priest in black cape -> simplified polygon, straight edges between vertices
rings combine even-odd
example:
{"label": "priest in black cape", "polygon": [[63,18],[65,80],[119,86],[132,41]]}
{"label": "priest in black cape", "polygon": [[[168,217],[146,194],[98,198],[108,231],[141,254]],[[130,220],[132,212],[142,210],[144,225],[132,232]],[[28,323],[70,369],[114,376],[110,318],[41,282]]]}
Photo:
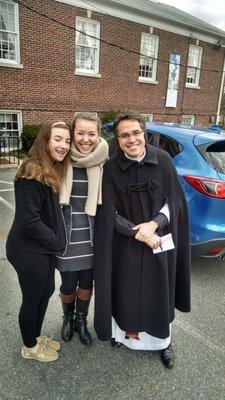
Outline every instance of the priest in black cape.
{"label": "priest in black cape", "polygon": [[[104,164],[102,204],[98,209],[95,224],[94,264],[95,284],[95,307],[94,326],[99,339],[105,341],[111,339],[111,344],[118,347],[123,344],[132,349],[145,350],[160,350],[161,360],[168,369],[174,366],[174,354],[171,344],[171,324],[175,316],[175,309],[184,312],[190,311],[190,267],[189,224],[186,200],[174,165],[168,153],[151,145],[146,143],[146,126],[143,117],[132,110],[119,115],[114,124],[115,137],[118,143],[118,152]],[[164,239],[168,239],[166,251]]]}

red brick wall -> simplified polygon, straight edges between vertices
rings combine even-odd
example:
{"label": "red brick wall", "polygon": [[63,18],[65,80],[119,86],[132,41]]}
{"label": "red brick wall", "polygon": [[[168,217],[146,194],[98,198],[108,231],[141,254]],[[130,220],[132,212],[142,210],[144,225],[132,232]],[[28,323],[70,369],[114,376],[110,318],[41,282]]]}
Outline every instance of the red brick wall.
{"label": "red brick wall", "polygon": [[[108,46],[104,43],[100,43],[100,68],[101,78],[97,78],[75,75],[75,31],[47,19],[20,6],[20,41],[22,69],[0,67],[1,84],[0,93],[0,109],[12,109],[21,110],[23,115],[23,124],[44,122],[48,120],[63,119],[70,120],[73,116],[75,111],[93,111],[101,114],[110,109],[122,109],[133,108],[144,114],[153,113],[154,119],[160,121],[179,122],[182,114],[195,114],[197,123],[208,125],[209,115],[216,115],[221,77],[221,73],[202,71],[200,81],[201,90],[189,89],[185,88],[186,67],[180,67],[180,75],[177,108],[164,108],[167,89],[168,69],[168,63],[158,61],[157,74],[156,78],[159,84],[155,85],[138,82],[139,56]],[[141,32],[149,32],[149,28],[144,26],[98,13],[92,12],[91,18],[101,22],[101,39],[127,48],[139,53],[140,49]],[[76,15],[86,17],[87,11],[50,0],[24,0],[24,3],[74,28]],[[162,30],[154,29],[154,34],[159,36],[159,60],[169,60],[169,52],[176,52],[181,55],[181,64],[187,64],[189,44],[194,42],[189,38],[171,33]],[[208,69],[222,70],[224,51],[206,43],[198,42],[203,48],[202,67]]]}

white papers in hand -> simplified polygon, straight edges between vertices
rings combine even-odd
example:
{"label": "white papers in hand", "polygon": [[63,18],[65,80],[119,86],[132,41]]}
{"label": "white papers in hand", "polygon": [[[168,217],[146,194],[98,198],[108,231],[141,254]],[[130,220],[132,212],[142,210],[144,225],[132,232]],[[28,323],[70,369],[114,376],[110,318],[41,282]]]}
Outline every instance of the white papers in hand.
{"label": "white papers in hand", "polygon": [[155,249],[153,249],[153,252],[154,254],[162,252],[173,249],[175,248],[171,233],[161,237],[161,245],[159,246]]}

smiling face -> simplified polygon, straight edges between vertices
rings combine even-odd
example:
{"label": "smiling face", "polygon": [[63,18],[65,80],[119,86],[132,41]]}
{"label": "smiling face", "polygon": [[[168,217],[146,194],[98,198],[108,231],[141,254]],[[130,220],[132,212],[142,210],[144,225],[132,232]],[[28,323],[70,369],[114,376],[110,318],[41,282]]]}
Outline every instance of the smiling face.
{"label": "smiling face", "polygon": [[74,144],[79,151],[83,154],[87,154],[91,153],[98,144],[99,142],[98,124],[97,121],[91,121],[83,119],[78,119],[76,122],[74,130]]}
{"label": "smiling face", "polygon": [[69,150],[70,146],[70,133],[67,127],[63,128],[55,127],[53,126],[51,129],[51,135],[49,141],[49,148],[51,156],[55,161],[63,161]]}
{"label": "smiling face", "polygon": [[145,141],[144,132],[141,127],[139,122],[135,120],[133,120],[126,119],[120,121],[117,127],[117,136],[119,144],[119,147],[123,150],[126,155],[130,157],[135,158],[141,157],[144,153],[145,147]]}

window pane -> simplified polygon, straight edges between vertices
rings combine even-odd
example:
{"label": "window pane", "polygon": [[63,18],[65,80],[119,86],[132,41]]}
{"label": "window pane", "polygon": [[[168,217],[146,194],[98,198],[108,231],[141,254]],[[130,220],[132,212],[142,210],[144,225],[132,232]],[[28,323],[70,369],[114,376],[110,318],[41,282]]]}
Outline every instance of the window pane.
{"label": "window pane", "polygon": [[76,69],[80,69],[93,72],[98,72],[99,43],[99,42],[95,37],[99,37],[98,26],[98,22],[86,20],[81,19],[77,18],[76,25],[77,29],[81,32],[76,31]]}
{"label": "window pane", "polygon": [[[96,25],[92,24],[87,23],[89,22],[82,21],[82,22],[78,24],[77,29],[78,29],[82,32],[77,32],[76,43],[79,45],[83,45],[92,47],[96,47],[96,42],[97,42],[95,38],[97,34],[96,27],[97,29]],[[84,34],[80,33],[83,32]]]}
{"label": "window pane", "polygon": [[187,69],[186,82],[192,84],[198,87],[200,74],[201,60],[202,48],[197,46],[191,45],[190,44],[189,52],[188,63],[189,67]]}
{"label": "window pane", "polygon": [[0,1],[0,20],[1,22],[0,29],[6,31],[11,31],[15,32],[15,18],[14,5],[6,2]]}
{"label": "window pane", "polygon": [[90,70],[94,70],[95,68],[95,53],[94,49],[88,48],[90,47],[85,47],[77,46],[76,53],[76,67],[79,68]]}
{"label": "window pane", "polygon": [[0,12],[2,12],[6,11],[6,13],[8,9],[7,4],[6,2],[2,1],[0,1]]}
{"label": "window pane", "polygon": [[19,115],[14,113],[6,113],[0,112],[0,134],[5,136],[8,135],[14,135],[18,136],[19,134]]}
{"label": "window pane", "polygon": [[154,78],[156,72],[157,60],[156,61],[157,55],[158,41],[158,37],[153,36],[146,34],[142,34],[141,43],[141,54],[148,56],[146,57],[140,56],[139,75],[140,77],[152,79]]}
{"label": "window pane", "polygon": [[197,69],[193,68],[188,68],[187,71],[187,82],[190,83],[197,84]]}
{"label": "window pane", "polygon": [[15,43],[16,37],[15,39],[15,35],[6,33],[0,33],[0,58],[16,59]]}
{"label": "window pane", "polygon": [[16,60],[17,55],[16,54],[16,45],[17,35],[16,28],[15,11],[15,7],[14,3],[0,0],[0,59]]}
{"label": "window pane", "polygon": [[200,65],[200,48],[194,47],[192,46],[191,48],[190,46],[189,57],[188,63],[190,66],[197,67]]}
{"label": "window pane", "polygon": [[153,68],[154,62],[153,60],[149,58],[141,57],[140,62],[139,72],[139,76],[143,77],[152,78],[153,74]]}

